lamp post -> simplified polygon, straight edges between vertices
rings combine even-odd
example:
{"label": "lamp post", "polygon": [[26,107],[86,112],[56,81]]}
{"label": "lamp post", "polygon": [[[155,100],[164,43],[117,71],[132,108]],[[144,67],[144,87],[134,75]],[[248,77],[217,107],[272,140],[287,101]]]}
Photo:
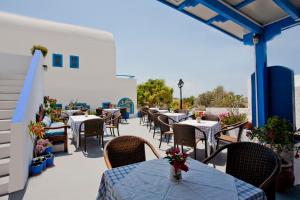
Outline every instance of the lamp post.
{"label": "lamp post", "polygon": [[180,109],[182,109],[182,88],[184,84],[184,83],[181,78],[178,83],[178,86],[180,90]]}

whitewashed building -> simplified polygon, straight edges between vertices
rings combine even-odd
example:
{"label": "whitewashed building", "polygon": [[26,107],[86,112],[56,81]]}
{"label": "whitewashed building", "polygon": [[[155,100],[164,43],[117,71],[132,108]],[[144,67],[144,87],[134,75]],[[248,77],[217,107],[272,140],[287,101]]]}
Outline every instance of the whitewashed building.
{"label": "whitewashed building", "polygon": [[300,126],[300,75],[296,75],[295,78],[295,101],[296,117],[296,126],[299,130]]}
{"label": "whitewashed building", "polygon": [[0,52],[22,55],[30,55],[32,46],[35,45],[41,45],[48,48],[48,54],[45,59],[45,63],[48,67],[45,76],[45,94],[57,99],[59,103],[68,104],[71,100],[75,100],[89,104],[94,108],[100,106],[102,102],[110,102],[117,105],[122,98],[129,98],[136,106],[136,80],[132,78],[120,78],[116,77],[116,45],[112,34],[108,32],[66,24],[59,23],[26,17],[0,12],[0,25],[1,29],[0,34]]}

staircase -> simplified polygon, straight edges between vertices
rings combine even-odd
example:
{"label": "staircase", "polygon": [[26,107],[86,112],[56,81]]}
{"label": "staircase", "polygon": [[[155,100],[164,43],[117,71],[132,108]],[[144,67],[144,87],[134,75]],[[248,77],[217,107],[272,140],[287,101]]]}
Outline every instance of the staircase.
{"label": "staircase", "polygon": [[10,153],[10,144],[11,124],[11,120],[15,110],[16,106],[24,81],[25,75],[16,73],[14,74],[0,74],[0,196],[4,196],[8,193],[9,181],[9,175]]}

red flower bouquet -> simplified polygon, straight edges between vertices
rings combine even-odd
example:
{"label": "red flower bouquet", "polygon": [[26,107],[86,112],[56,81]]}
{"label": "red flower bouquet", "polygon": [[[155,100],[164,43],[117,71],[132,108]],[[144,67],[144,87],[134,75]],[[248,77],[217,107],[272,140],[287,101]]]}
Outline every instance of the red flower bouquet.
{"label": "red flower bouquet", "polygon": [[179,149],[180,148],[172,148],[166,152],[167,156],[165,158],[169,160],[169,162],[171,165],[171,176],[170,178],[174,179],[178,181],[178,180],[182,179],[181,173],[181,169],[182,170],[186,172],[190,169],[188,167],[186,164],[186,160],[188,155],[185,153],[181,153]]}

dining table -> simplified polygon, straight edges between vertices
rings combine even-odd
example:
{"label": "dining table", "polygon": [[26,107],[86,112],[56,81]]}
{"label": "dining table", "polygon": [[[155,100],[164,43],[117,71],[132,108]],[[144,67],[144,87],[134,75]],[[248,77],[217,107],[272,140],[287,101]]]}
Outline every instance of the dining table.
{"label": "dining table", "polygon": [[74,113],[79,112],[81,111],[78,109],[75,110],[63,110],[62,112],[67,114],[68,116],[72,116]]}
{"label": "dining table", "polygon": [[[213,150],[214,151],[216,147],[216,145],[215,134],[221,130],[221,124],[217,121],[201,120],[199,123],[197,120],[193,120],[191,118],[190,120],[186,120],[178,123],[183,124],[185,124],[197,127],[198,128],[204,132],[206,136],[208,146],[211,147],[211,148],[207,148],[207,155],[209,156],[211,152],[210,149],[212,148]],[[202,138],[202,134],[197,130],[195,131],[196,137],[198,139]]]}
{"label": "dining table", "polygon": [[187,117],[188,115],[185,113],[178,113],[166,112],[168,113],[163,113],[163,115],[167,116],[173,120],[169,120],[169,123],[172,124],[175,122],[178,122],[183,119]]}
{"label": "dining table", "polygon": [[161,109],[154,107],[152,107],[148,109],[153,110],[157,111],[157,112],[162,114],[163,113],[167,113],[170,111],[166,109]]}
{"label": "dining table", "polygon": [[108,109],[103,109],[104,112],[114,114],[120,112],[120,109],[118,108],[106,108]]}
{"label": "dining table", "polygon": [[157,159],[128,165],[107,170],[103,173],[98,191],[97,200],[171,200],[215,200],[267,200],[265,193],[261,189],[203,163],[188,157],[187,162],[190,171],[182,172],[182,180],[178,181],[174,181],[170,179],[170,168],[171,166],[167,159]]}
{"label": "dining table", "polygon": [[[76,116],[70,116],[69,119],[68,124],[70,127],[72,131],[73,141],[75,144],[77,149],[78,148],[80,144],[79,145],[80,129],[79,131],[80,125],[83,121],[91,119],[96,119],[101,117],[94,115],[78,115]],[[104,133],[107,133],[105,124],[104,122],[103,127]],[[81,131],[84,131],[84,123],[81,128]]]}

